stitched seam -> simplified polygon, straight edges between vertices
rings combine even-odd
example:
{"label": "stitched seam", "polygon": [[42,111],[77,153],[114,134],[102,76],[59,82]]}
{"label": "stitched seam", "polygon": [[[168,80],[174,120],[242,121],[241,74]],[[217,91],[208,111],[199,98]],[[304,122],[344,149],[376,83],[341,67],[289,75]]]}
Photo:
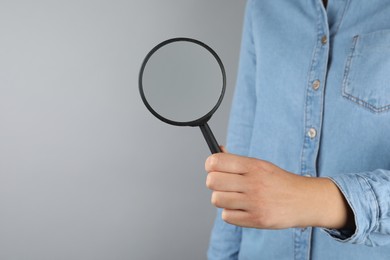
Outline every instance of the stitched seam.
{"label": "stitched seam", "polygon": [[[250,18],[249,16],[250,22],[249,20],[250,32],[250,42],[252,46],[253,56],[254,61],[253,61],[255,66],[254,77],[255,79],[253,84],[254,89],[255,101],[255,108],[256,106],[258,97],[257,94],[258,93],[257,86],[256,74],[257,70],[257,52],[255,44],[254,31],[253,20],[254,22],[254,11],[252,10],[255,10],[254,5],[254,0],[251,1],[247,3],[251,6],[246,8],[250,8],[249,12]],[[255,116],[252,120],[251,125],[251,132],[250,141],[247,147],[245,152],[248,157],[251,154],[253,149],[251,144],[254,137],[254,128]],[[257,107],[253,113],[256,114]]]}
{"label": "stitched seam", "polygon": [[[318,33],[315,47],[314,48],[312,53],[311,62],[310,68],[307,77],[307,84],[305,88],[305,95],[304,112],[303,123],[304,127],[303,132],[303,145],[301,155],[301,175],[305,169],[306,172],[306,163],[304,163],[304,153],[307,148],[306,147],[306,138],[307,138],[306,134],[307,130],[306,127],[307,121],[307,117],[308,111],[307,113],[308,105],[308,96],[310,95],[310,91],[311,81],[314,69],[317,63],[318,57],[318,53],[321,35],[318,32],[321,31],[321,23],[319,18],[317,21],[317,34]],[[317,4],[317,12],[321,12],[320,11]],[[320,17],[319,14],[318,17]]]}
{"label": "stitched seam", "polygon": [[357,41],[359,37],[360,36],[354,36],[353,39],[353,45],[351,48],[350,53],[347,59],[344,69],[344,75],[342,85],[342,95],[345,97],[349,95],[345,92],[346,85],[347,87],[348,81],[349,71],[352,64],[352,59],[354,54]]}
{"label": "stitched seam", "polygon": [[390,109],[390,105],[387,105],[383,107],[378,108],[375,106],[354,96],[353,96],[350,94],[344,92],[343,94],[344,98],[345,98],[352,101],[362,107],[367,109],[372,112],[376,113],[380,113],[386,111],[387,111]]}

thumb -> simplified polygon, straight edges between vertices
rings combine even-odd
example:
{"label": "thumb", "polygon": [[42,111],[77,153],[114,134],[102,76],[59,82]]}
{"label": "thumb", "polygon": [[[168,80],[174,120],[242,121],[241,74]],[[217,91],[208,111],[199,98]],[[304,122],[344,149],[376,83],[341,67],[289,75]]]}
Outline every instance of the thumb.
{"label": "thumb", "polygon": [[221,145],[220,148],[223,153],[228,153],[228,151],[225,146]]}

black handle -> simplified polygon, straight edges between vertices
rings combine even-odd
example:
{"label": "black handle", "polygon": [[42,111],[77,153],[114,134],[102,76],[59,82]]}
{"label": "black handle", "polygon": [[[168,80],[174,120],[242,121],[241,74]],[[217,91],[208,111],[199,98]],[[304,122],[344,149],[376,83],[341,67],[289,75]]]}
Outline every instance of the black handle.
{"label": "black handle", "polygon": [[210,149],[211,153],[218,153],[222,152],[211,130],[207,123],[205,123],[199,126],[206,141]]}

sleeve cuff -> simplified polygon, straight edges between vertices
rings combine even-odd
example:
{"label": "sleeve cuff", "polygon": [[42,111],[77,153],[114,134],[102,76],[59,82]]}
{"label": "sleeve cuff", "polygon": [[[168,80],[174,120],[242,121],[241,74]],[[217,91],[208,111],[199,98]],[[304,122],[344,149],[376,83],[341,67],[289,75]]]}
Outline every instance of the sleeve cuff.
{"label": "sleeve cuff", "polygon": [[355,230],[349,229],[323,229],[323,231],[336,240],[343,243],[364,244],[371,246],[373,245],[368,238],[367,240],[368,235],[375,229],[378,223],[379,211],[378,201],[377,200],[374,191],[366,178],[357,174],[345,174],[328,178],[334,182],[344,196],[347,202],[351,208],[354,215],[355,226]]}

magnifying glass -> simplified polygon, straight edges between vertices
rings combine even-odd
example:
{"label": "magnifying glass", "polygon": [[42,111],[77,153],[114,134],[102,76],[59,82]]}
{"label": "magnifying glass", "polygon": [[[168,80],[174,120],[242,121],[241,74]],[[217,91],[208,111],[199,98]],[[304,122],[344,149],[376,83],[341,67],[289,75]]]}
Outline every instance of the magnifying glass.
{"label": "magnifying glass", "polygon": [[222,101],[225,92],[226,84],[226,75],[224,67],[221,60],[216,53],[209,46],[197,40],[189,38],[173,38],[160,43],[149,52],[142,63],[139,76],[139,89],[141,97],[145,105],[152,114],[164,122],[172,125],[181,126],[199,126],[208,145],[212,153],[217,153],[221,152],[220,148],[210,128],[207,123]]}

